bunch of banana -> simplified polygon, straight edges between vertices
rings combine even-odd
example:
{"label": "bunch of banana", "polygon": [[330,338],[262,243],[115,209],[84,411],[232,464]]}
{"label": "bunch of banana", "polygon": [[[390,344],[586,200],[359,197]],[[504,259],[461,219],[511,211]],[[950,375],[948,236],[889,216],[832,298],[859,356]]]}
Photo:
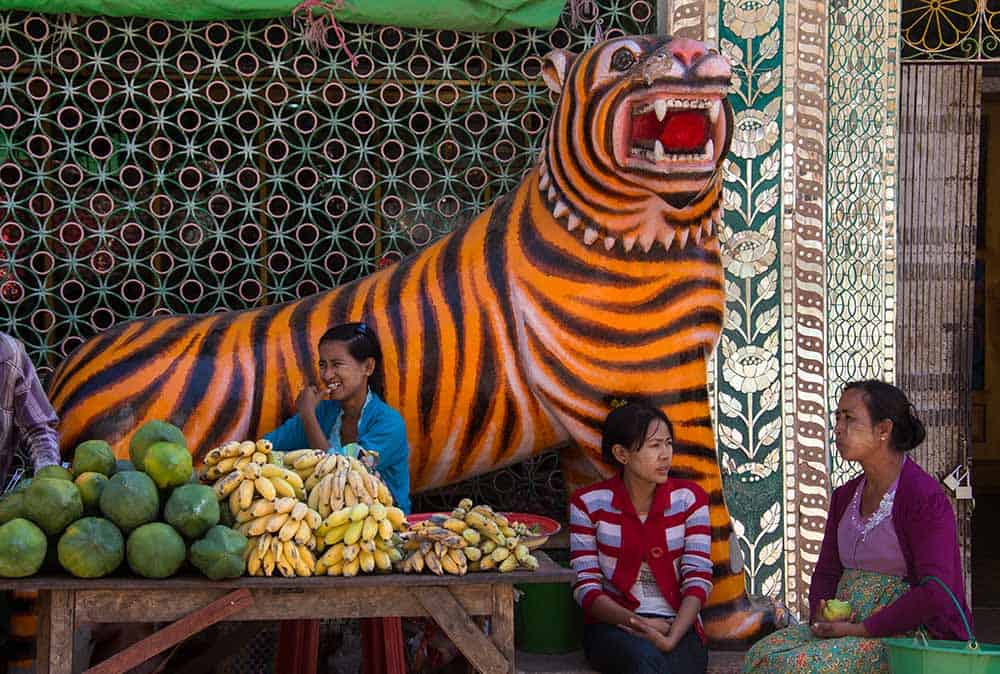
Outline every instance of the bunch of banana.
{"label": "bunch of banana", "polygon": [[474,505],[470,499],[463,499],[450,515],[436,515],[413,526],[405,539],[403,548],[410,553],[399,566],[403,572],[420,572],[425,568],[439,575],[444,572],[463,576],[468,571],[483,571],[496,570],[507,572],[520,568],[531,570],[538,568],[538,561],[522,541],[522,532],[528,532],[523,524],[517,528],[503,515],[495,512],[487,505]]}
{"label": "bunch of banana", "polygon": [[270,462],[269,458],[272,448],[270,441],[262,440],[255,441],[232,441],[212,450],[207,454],[200,476],[203,481],[212,482],[218,500],[228,499],[229,508],[235,519],[247,511],[256,500],[274,501],[279,498],[305,499],[304,483],[295,472]]}
{"label": "bunch of banana", "polygon": [[309,506],[319,512],[323,518],[346,507],[352,507],[359,504],[370,506],[376,503],[388,507],[393,505],[393,499],[387,486],[376,476],[368,472],[364,464],[352,457],[327,453],[320,450],[301,450],[286,453],[284,461],[303,481]]}
{"label": "bunch of banana", "polygon": [[349,507],[345,506],[328,515],[316,531],[317,547],[322,553],[316,563],[315,574],[352,577],[359,573],[390,572],[395,564],[403,559],[399,547],[402,542],[397,532],[405,530],[406,522],[403,511],[391,505],[387,507],[377,500],[370,505],[359,503]]}
{"label": "bunch of banana", "polygon": [[308,544],[298,542],[295,538],[283,540],[279,529],[279,533],[267,533],[251,539],[245,552],[248,574],[252,576],[272,576],[275,570],[285,577],[314,575],[317,562],[312,550]]}

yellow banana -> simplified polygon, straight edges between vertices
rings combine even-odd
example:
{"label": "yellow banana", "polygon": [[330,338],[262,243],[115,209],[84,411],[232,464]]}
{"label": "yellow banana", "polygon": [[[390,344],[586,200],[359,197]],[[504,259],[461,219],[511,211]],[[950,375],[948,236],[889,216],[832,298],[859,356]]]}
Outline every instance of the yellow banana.
{"label": "yellow banana", "polygon": [[247,458],[251,457],[256,450],[256,443],[252,441],[242,441],[239,445],[239,451],[241,458]]}
{"label": "yellow banana", "polygon": [[342,494],[343,498],[343,505],[345,506],[352,507],[358,504],[359,500],[356,494],[352,488],[348,484],[344,489]]}
{"label": "yellow banana", "polygon": [[382,540],[387,541],[391,539],[393,534],[393,528],[391,523],[388,519],[384,519],[378,522],[378,535]]}
{"label": "yellow banana", "polygon": [[350,515],[352,510],[348,508],[343,508],[330,514],[323,522],[323,526],[330,527],[335,527],[350,521]]}
{"label": "yellow banana", "polygon": [[265,575],[269,577],[272,575],[275,567],[275,560],[273,551],[269,546],[267,551],[264,554],[262,560],[262,565]]}
{"label": "yellow banana", "polygon": [[378,501],[388,507],[393,505],[393,497],[386,484],[380,481],[378,485]]}
{"label": "yellow banana", "polygon": [[473,503],[471,499],[467,498],[462,498],[457,507],[467,511],[473,507]]}
{"label": "yellow banana", "polygon": [[217,465],[218,470],[223,474],[231,472],[235,468],[236,464],[240,457],[236,455],[236,457],[225,458],[219,461]]}
{"label": "yellow banana", "polygon": [[207,466],[214,466],[220,462],[222,458],[221,452],[221,448],[215,448],[208,452],[205,457],[204,462]]}
{"label": "yellow banana", "polygon": [[353,577],[357,575],[360,567],[360,560],[357,558],[349,562],[344,562],[342,574],[345,577]]}
{"label": "yellow banana", "polygon": [[387,510],[385,506],[379,502],[376,501],[369,506],[369,514],[378,522],[385,520],[387,516]]}
{"label": "yellow banana", "polygon": [[464,554],[469,562],[476,562],[480,560],[482,556],[482,551],[478,547],[470,546],[463,549]]}
{"label": "yellow banana", "polygon": [[525,544],[520,544],[515,547],[514,551],[514,555],[516,559],[519,563],[523,563],[526,557],[530,555],[530,551]]}
{"label": "yellow banana", "polygon": [[313,449],[302,449],[286,452],[284,455],[284,464],[292,467],[296,461],[301,458],[312,453]]}
{"label": "yellow banana", "polygon": [[283,542],[291,542],[295,535],[299,527],[300,522],[293,519],[289,516],[280,528],[278,532],[278,538]]}
{"label": "yellow banana", "polygon": [[301,521],[305,516],[309,508],[308,508],[307,504],[301,502],[297,502],[291,511],[290,515],[293,520],[297,521]]}
{"label": "yellow banana", "polygon": [[453,518],[448,518],[441,526],[446,529],[455,533],[462,534],[468,527],[464,521]]}
{"label": "yellow banana", "polygon": [[239,510],[244,510],[249,508],[253,504],[254,490],[254,483],[244,479],[240,484],[237,490],[238,498]]}
{"label": "yellow banana", "polygon": [[266,454],[270,454],[273,449],[273,445],[271,441],[267,439],[260,439],[255,442],[255,447],[257,451]]}
{"label": "yellow banana", "polygon": [[322,459],[326,452],[311,450],[305,455],[298,458],[294,461],[293,465],[296,470],[300,470],[308,468],[313,468]]}
{"label": "yellow banana", "polygon": [[304,477],[304,486],[305,490],[310,492],[316,490],[316,489],[322,478],[318,475],[313,473]]}
{"label": "yellow banana", "polygon": [[343,545],[342,557],[345,562],[349,562],[355,560],[360,553],[361,550],[359,545],[355,544],[353,545]]}
{"label": "yellow banana", "polygon": [[372,554],[375,568],[380,571],[387,571],[391,569],[392,562],[388,552],[381,550],[377,550]]}
{"label": "yellow banana", "polygon": [[479,570],[484,571],[488,571],[492,570],[496,568],[497,564],[493,558],[489,555],[484,555],[478,563],[479,565]]}
{"label": "yellow banana", "polygon": [[269,514],[273,514],[275,510],[275,503],[262,498],[254,501],[250,508],[250,512],[254,517],[258,517]]}
{"label": "yellow banana", "polygon": [[244,478],[251,480],[255,480],[261,476],[261,467],[259,464],[251,462],[241,467],[240,471],[244,476]]}
{"label": "yellow banana", "polygon": [[379,531],[379,526],[377,521],[370,515],[363,521],[361,539],[368,541],[372,541]]}
{"label": "yellow banana", "polygon": [[517,568],[518,564],[518,560],[513,555],[509,556],[501,562],[498,568],[500,572],[504,573],[512,571]]}
{"label": "yellow banana", "polygon": [[295,490],[285,479],[278,477],[268,478],[274,487],[278,496],[294,498],[295,496]]}
{"label": "yellow banana", "polygon": [[281,530],[287,520],[290,519],[289,513],[276,513],[270,516],[267,523],[267,531],[270,533],[275,533]]}
{"label": "yellow banana", "polygon": [[267,532],[267,524],[271,516],[269,514],[255,519],[245,525],[248,529],[243,533],[248,536],[260,536]]}
{"label": "yellow banana", "polygon": [[344,541],[349,545],[356,543],[360,540],[364,524],[364,520],[353,521],[349,524],[345,533],[344,534]]}
{"label": "yellow banana", "polygon": [[375,562],[373,553],[366,551],[361,551],[358,558],[360,563],[360,570],[365,573],[370,573],[374,571],[375,567]]}
{"label": "yellow banana", "polygon": [[296,499],[289,497],[284,497],[275,500],[275,512],[280,513],[291,513],[297,503]]}
{"label": "yellow banana", "polygon": [[322,522],[322,518],[318,512],[312,509],[307,509],[304,519],[308,524],[310,528],[314,530],[318,528]]}
{"label": "yellow banana", "polygon": [[[234,518],[238,515],[241,509],[240,506],[240,495],[243,485],[247,484],[246,481],[242,481],[236,490],[231,492],[228,498],[228,507]],[[252,490],[252,482],[251,485]]]}
{"label": "yellow banana", "polygon": [[425,562],[423,554],[419,550],[414,552],[409,558],[412,567],[415,572],[420,573],[424,570]]}
{"label": "yellow banana", "polygon": [[296,489],[300,490],[304,489],[304,485],[303,478],[294,471],[286,469],[281,469],[281,473],[276,477],[281,477]]}
{"label": "yellow banana", "polygon": [[344,558],[344,544],[338,544],[331,547],[319,558],[318,562],[321,562],[327,566],[333,565],[343,560]]}
{"label": "yellow banana", "polygon": [[266,500],[275,500],[277,495],[270,478],[260,477],[255,480],[254,484],[258,493]]}
{"label": "yellow banana", "polygon": [[369,508],[366,504],[360,503],[351,508],[349,517],[352,522],[364,521],[369,515]]}
{"label": "yellow banana", "polygon": [[320,490],[316,488],[312,488],[311,490],[307,490],[308,492],[307,500],[307,504],[311,509],[319,511],[319,500]]}
{"label": "yellow banana", "polygon": [[252,455],[251,460],[254,464],[263,465],[268,463],[268,458],[266,454],[259,452],[255,451]]}
{"label": "yellow banana", "polygon": [[343,562],[335,565],[328,567],[326,573],[330,576],[343,576]]}
{"label": "yellow banana", "polygon": [[444,572],[453,575],[460,575],[459,567],[450,556],[447,555],[440,559],[440,564]]}
{"label": "yellow banana", "polygon": [[436,554],[431,552],[424,555],[424,561],[427,568],[436,575],[443,575],[443,568],[440,560]]}
{"label": "yellow banana", "polygon": [[533,571],[538,569],[539,564],[538,559],[533,555],[528,554],[522,562],[523,567]]}
{"label": "yellow banana", "polygon": [[298,522],[298,527],[293,537],[296,543],[303,545],[307,545],[309,543],[312,536],[312,530],[309,525],[308,521],[304,519]]}
{"label": "yellow banana", "polygon": [[247,561],[247,571],[249,576],[256,576],[260,574],[262,561],[261,556],[257,553],[256,549],[252,549]]}
{"label": "yellow banana", "polygon": [[213,485],[213,489],[216,495],[217,500],[221,500],[229,496],[238,486],[243,479],[243,475],[238,472],[230,472]]}
{"label": "yellow banana", "polygon": [[269,463],[261,466],[261,476],[270,478],[271,477],[280,477],[284,475],[285,469],[277,465]]}
{"label": "yellow banana", "polygon": [[492,553],[491,555],[494,561],[499,563],[505,561],[510,555],[510,550],[507,548],[502,546],[498,546]]}
{"label": "yellow banana", "polygon": [[479,544],[481,540],[481,536],[478,531],[470,527],[465,529],[461,532],[464,539],[470,545],[475,545]]}
{"label": "yellow banana", "polygon": [[344,540],[348,529],[351,523],[347,523],[331,528],[324,537],[324,542],[328,545],[333,545]]}
{"label": "yellow banana", "polygon": [[406,520],[404,512],[400,509],[396,507],[386,507],[386,518],[391,522],[394,529],[398,530],[402,528]]}
{"label": "yellow banana", "polygon": [[242,456],[237,459],[234,465],[234,470],[241,470],[252,463],[251,456]]}

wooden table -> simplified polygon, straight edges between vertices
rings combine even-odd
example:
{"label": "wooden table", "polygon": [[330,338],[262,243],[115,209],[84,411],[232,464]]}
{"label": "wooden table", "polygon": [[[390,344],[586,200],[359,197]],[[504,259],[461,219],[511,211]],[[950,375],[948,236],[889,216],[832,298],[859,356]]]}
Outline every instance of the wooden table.
{"label": "wooden table", "polygon": [[[87,671],[93,674],[115,674],[126,670],[220,620],[247,621],[270,621],[296,619],[431,616],[459,649],[479,671],[498,674],[515,673],[514,584],[572,582],[576,573],[552,562],[542,551],[535,551],[540,565],[535,572],[471,573],[464,576],[413,574],[362,575],[352,578],[330,577],[300,578],[248,577],[219,581],[189,575],[154,581],[130,576],[82,580],[65,575],[44,575],[21,579],[0,579],[0,590],[38,590],[40,606],[37,658],[39,674],[72,674],[73,637],[76,626],[83,623],[173,623]],[[485,635],[475,618],[488,618],[489,636]]]}

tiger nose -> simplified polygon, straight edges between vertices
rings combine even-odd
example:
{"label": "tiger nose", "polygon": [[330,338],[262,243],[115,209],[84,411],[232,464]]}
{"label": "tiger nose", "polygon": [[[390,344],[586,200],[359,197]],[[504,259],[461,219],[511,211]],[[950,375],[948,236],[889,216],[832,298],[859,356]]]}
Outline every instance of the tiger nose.
{"label": "tiger nose", "polygon": [[706,46],[701,42],[687,38],[674,38],[667,47],[670,53],[687,67],[690,67],[693,63],[706,54]]}

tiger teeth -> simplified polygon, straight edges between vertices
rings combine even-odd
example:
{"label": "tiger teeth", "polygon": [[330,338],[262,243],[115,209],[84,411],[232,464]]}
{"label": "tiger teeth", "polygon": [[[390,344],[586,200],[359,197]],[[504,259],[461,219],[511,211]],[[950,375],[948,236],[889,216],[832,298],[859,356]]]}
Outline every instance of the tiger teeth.
{"label": "tiger teeth", "polygon": [[684,249],[687,243],[690,232],[691,231],[687,228],[683,226],[677,234],[678,246],[680,249]]}
{"label": "tiger teeth", "polygon": [[663,99],[657,99],[653,105],[657,120],[662,122],[666,114],[667,110],[667,101]]}
{"label": "tiger teeth", "polygon": [[664,161],[666,158],[666,154],[664,150],[663,146],[660,140],[656,140],[654,146],[654,159],[657,161]]}
{"label": "tiger teeth", "polygon": [[605,237],[604,242],[604,246],[606,250],[610,251],[615,245],[616,239],[612,237]]}
{"label": "tiger teeth", "polygon": [[550,179],[548,173],[544,172],[541,176],[539,180],[539,188],[543,191],[549,190],[550,184]]}
{"label": "tiger teeth", "polygon": [[558,196],[558,192],[556,190],[554,186],[550,186],[548,190],[547,195],[549,201],[555,201]]}
{"label": "tiger teeth", "polygon": [[714,100],[709,108],[709,118],[711,123],[714,124],[717,122],[721,109],[722,105],[721,100]]}
{"label": "tiger teeth", "polygon": [[580,224],[580,219],[575,213],[571,213],[568,218],[567,223],[567,227],[568,231],[572,231],[576,229]]}
{"label": "tiger teeth", "polygon": [[715,153],[714,141],[710,139],[705,146],[704,151],[704,155],[709,158],[713,158]]}
{"label": "tiger teeth", "polygon": [[594,243],[598,237],[598,232],[591,228],[587,228],[584,233],[584,240],[585,244],[589,246]]}
{"label": "tiger teeth", "polygon": [[663,245],[665,249],[669,250],[670,246],[673,241],[676,233],[672,227],[665,227],[658,232],[657,238]]}
{"label": "tiger teeth", "polygon": [[697,245],[701,243],[702,229],[701,225],[695,225],[690,227],[689,231],[693,236],[695,244]]}
{"label": "tiger teeth", "polygon": [[637,235],[633,234],[623,236],[623,246],[626,253],[630,252],[634,246],[637,239]]}
{"label": "tiger teeth", "polygon": [[569,209],[565,202],[561,201],[558,201],[553,209],[553,213],[554,217],[559,218],[569,213]]}

